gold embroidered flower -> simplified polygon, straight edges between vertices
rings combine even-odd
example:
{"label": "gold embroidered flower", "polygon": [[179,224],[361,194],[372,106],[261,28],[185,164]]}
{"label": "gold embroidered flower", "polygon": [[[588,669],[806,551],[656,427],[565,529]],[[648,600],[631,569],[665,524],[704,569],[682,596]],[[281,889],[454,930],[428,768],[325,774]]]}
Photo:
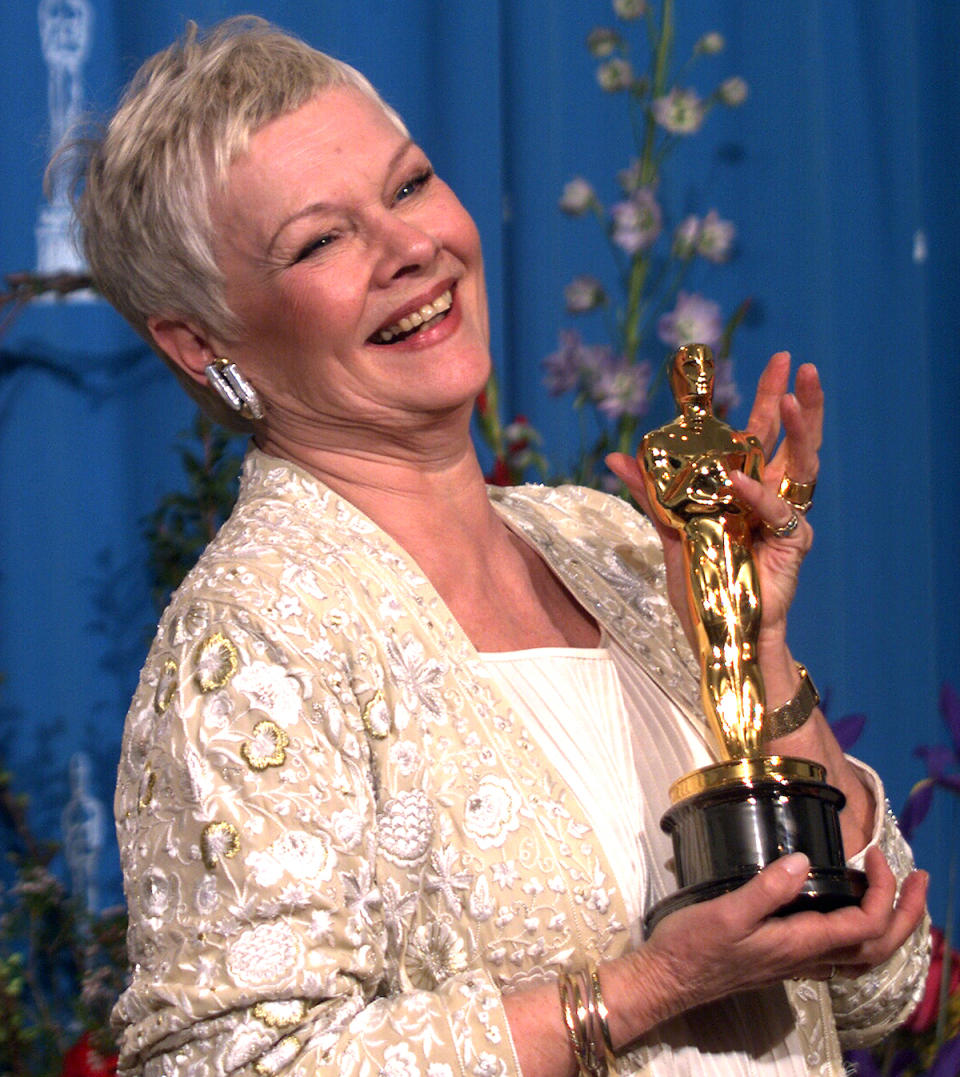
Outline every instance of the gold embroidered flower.
{"label": "gold embroidered flower", "polygon": [[163,714],[172,700],[177,688],[178,663],[172,659],[167,659],[161,669],[154,695],[154,706],[158,714]]}
{"label": "gold embroidered flower", "polygon": [[254,1064],[254,1068],[257,1074],[267,1077],[278,1073],[295,1059],[300,1050],[300,1042],[296,1037],[291,1035],[284,1038],[269,1052]]}
{"label": "gold embroidered flower", "polygon": [[377,690],[365,706],[362,713],[362,720],[367,733],[376,739],[383,739],[388,735],[390,727],[390,716],[381,690]]}
{"label": "gold embroidered flower", "polygon": [[218,632],[208,637],[199,645],[195,654],[195,665],[194,676],[202,692],[209,692],[222,687],[233,677],[238,668],[238,652],[232,641],[222,633]]}
{"label": "gold embroidered flower", "polygon": [[302,1021],[307,1011],[307,1003],[301,999],[262,1001],[256,1004],[253,1009],[253,1015],[269,1026],[275,1028],[281,1028],[297,1024]]}
{"label": "gold embroidered flower", "polygon": [[236,827],[229,823],[222,821],[214,821],[205,826],[201,835],[201,852],[204,863],[208,869],[213,870],[222,858],[229,859],[237,855],[240,847],[239,833]]}
{"label": "gold embroidered flower", "polygon": [[157,777],[156,773],[149,767],[145,767],[141,777],[140,792],[138,799],[138,808],[141,810],[149,806],[153,798]]}
{"label": "gold embroidered flower", "polygon": [[249,766],[257,772],[272,766],[279,767],[285,762],[286,756],[285,749],[289,742],[289,736],[272,720],[262,720],[254,726],[251,740],[243,742],[240,748],[240,753]]}

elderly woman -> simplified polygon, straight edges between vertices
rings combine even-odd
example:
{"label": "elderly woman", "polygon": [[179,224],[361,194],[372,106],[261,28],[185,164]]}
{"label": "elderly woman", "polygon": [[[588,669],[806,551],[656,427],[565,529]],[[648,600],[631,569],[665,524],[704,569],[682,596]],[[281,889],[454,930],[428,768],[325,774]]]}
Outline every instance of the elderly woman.
{"label": "elderly woman", "polygon": [[[601,1077],[605,1074],[839,1074],[841,1045],[876,1040],[911,1010],[925,967],[924,887],[871,771],[844,758],[818,709],[775,747],[822,763],[847,800],[840,818],[847,851],[869,876],[861,907],[773,917],[802,887],[808,863],[801,853],[779,859],[736,892],[671,913],[644,942],[637,925],[650,905],[675,888],[666,838],[657,827],[672,779],[713,759],[718,749],[700,713],[676,535],[656,528],[618,499],[580,488],[488,490],[469,439],[471,408],[491,369],[481,248],[473,222],[400,121],[358,72],[251,18],[187,37],[145,64],[92,155],[80,204],[88,257],[100,287],[212,415],[253,432],[236,509],[166,610],[127,721],[115,804],[131,923],[132,983],[118,1004],[123,1074],[229,1074]],[[784,467],[801,484],[815,478],[823,401],[815,369],[802,365],[789,393],[789,356],[776,354],[764,372],[749,425],[769,454],[786,431],[763,483],[735,474],[736,491],[757,515],[756,557],[765,601],[757,653],[772,707],[797,694],[800,677],[786,642],[787,614],[811,532],[776,494]],[[618,455],[609,465],[644,502],[637,464]]]}

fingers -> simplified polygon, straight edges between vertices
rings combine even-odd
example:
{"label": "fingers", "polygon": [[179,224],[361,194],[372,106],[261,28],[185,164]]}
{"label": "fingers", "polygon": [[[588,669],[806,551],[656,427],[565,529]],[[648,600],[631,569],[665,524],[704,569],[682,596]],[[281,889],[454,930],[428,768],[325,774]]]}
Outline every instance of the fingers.
{"label": "fingers", "polygon": [[753,434],[760,440],[766,459],[772,455],[780,432],[780,403],[788,388],[790,368],[790,354],[786,352],[778,352],[772,356],[760,377],[752,410],[746,426],[747,432]]}
{"label": "fingers", "polygon": [[[748,506],[767,529],[764,534],[765,539],[780,542],[789,541],[806,553],[812,543],[813,531],[803,514],[797,514],[792,506],[777,494],[777,485],[765,482],[761,483],[740,472],[731,472],[730,479],[737,499]],[[796,525],[790,533],[779,536],[775,533],[792,526],[795,515],[797,519]]]}
{"label": "fingers", "polygon": [[799,894],[809,871],[810,861],[805,854],[797,852],[778,858],[736,891],[717,900],[730,902],[732,911],[728,922],[745,934],[790,902]]}
{"label": "fingers", "polygon": [[[812,482],[816,479],[819,467],[818,452],[822,442],[824,397],[816,368],[811,364],[804,364],[797,372],[795,393],[785,395],[780,404],[780,415],[785,435],[783,469],[793,481],[800,483]],[[776,475],[778,479],[783,472]]]}

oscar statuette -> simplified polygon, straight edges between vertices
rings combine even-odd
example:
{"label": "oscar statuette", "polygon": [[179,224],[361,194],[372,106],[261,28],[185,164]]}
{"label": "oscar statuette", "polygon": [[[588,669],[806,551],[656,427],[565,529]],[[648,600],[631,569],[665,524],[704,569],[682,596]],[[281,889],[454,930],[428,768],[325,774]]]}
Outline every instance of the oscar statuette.
{"label": "oscar statuette", "polygon": [[[712,413],[714,363],[709,347],[693,344],[679,349],[671,360],[670,377],[679,417],[646,435],[637,454],[651,506],[661,521],[682,535],[688,606],[697,633],[702,704],[723,754],[719,762],[680,777],[670,788],[671,805],[660,824],[672,838],[678,890],[651,908],[643,923],[647,936],[669,912],[738,888],[774,859],[797,850],[809,856],[811,867],[801,893],[781,914],[807,909],[823,911],[858,903],[866,888],[865,875],[845,867],[838,813],[844,802],[843,794],[825,782],[825,768],[809,760],[764,754],[764,744],[776,735],[774,713],[765,713],[764,688],[756,653],[761,616],[760,586],[753,554],[748,508],[737,501],[728,475],[736,469],[759,481],[763,471],[763,451],[757,438],[734,430]],[[798,706],[811,710],[819,699],[804,669]]]}

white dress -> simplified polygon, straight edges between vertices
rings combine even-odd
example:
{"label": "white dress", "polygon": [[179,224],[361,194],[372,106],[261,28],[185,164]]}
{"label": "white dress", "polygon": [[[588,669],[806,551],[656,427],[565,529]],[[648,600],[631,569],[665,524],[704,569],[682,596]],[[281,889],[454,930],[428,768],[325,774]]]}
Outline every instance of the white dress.
{"label": "white dress", "polygon": [[[673,703],[614,640],[604,633],[597,649],[551,648],[481,655],[546,755],[577,796],[611,862],[631,918],[631,932],[639,943],[643,915],[654,903],[677,888],[668,866],[673,844],[658,823],[669,805],[668,788],[677,777],[713,760],[707,745]],[[677,1018],[643,1041],[644,1075],[668,1077],[684,1074],[718,1077],[800,1077],[809,1073],[784,988],[753,991]],[[873,773],[860,767],[882,802],[882,792]]]}

